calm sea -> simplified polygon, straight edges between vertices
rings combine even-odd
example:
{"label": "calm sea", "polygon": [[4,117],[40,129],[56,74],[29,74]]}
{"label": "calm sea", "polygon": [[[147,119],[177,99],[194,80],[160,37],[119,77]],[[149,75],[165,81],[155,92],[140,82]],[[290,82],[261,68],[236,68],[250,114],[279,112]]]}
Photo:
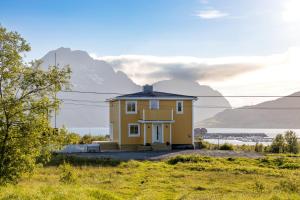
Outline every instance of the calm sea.
{"label": "calm sea", "polygon": [[[298,137],[300,137],[300,129],[256,129],[228,128],[208,128],[208,133],[259,133],[264,133],[270,137],[272,138],[276,136],[276,135],[280,133],[284,133],[285,131],[290,130],[295,131]],[[87,134],[96,135],[108,135],[109,133],[109,128],[107,127],[82,127],[78,128],[72,127],[73,128],[68,128],[69,131],[77,133],[81,135]],[[247,142],[236,140],[229,140],[219,139],[221,140],[215,139],[207,139],[205,140],[211,143],[218,144],[228,143],[242,145],[242,144],[255,145],[255,142]],[[268,143],[262,143],[265,144],[270,144]]]}

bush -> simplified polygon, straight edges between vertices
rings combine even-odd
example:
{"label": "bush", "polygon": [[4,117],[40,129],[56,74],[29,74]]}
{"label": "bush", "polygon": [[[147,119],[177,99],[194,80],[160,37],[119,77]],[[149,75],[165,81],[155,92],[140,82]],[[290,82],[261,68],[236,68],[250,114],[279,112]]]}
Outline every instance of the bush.
{"label": "bush", "polygon": [[255,152],[260,152],[260,153],[264,151],[264,147],[263,144],[260,144],[256,143],[255,148]]}
{"label": "bush", "polygon": [[114,160],[110,158],[88,158],[76,156],[64,155],[55,155],[57,156],[53,156],[49,163],[46,165],[51,166],[58,166],[66,162],[75,166],[116,166],[120,164],[120,161],[118,160]]}
{"label": "bush", "polygon": [[259,193],[262,193],[265,189],[265,187],[263,183],[259,182],[256,181],[255,183],[254,190]]}
{"label": "bush", "polygon": [[60,182],[68,184],[75,183],[77,180],[77,174],[75,170],[70,164],[66,163],[65,163],[61,165],[60,164],[59,168],[61,171],[60,178]]}
{"label": "bush", "polygon": [[286,143],[286,152],[293,153],[295,154],[299,153],[299,145],[297,139],[296,133],[292,131],[287,131],[284,136]]}
{"label": "bush", "polygon": [[81,144],[90,144],[94,141],[107,141],[108,138],[105,136],[100,136],[102,135],[98,136],[92,136],[91,134],[87,134],[87,135],[82,136],[79,142]]}
{"label": "bush", "polygon": [[299,190],[298,185],[294,182],[296,181],[288,180],[283,180],[285,181],[280,181],[280,182],[278,186],[276,186],[276,190],[277,189],[287,192],[298,192]]}
{"label": "bush", "polygon": [[233,150],[233,145],[226,143],[220,146],[220,150]]}
{"label": "bush", "polygon": [[287,131],[284,135],[280,134],[276,135],[276,136],[272,142],[271,146],[270,147],[270,152],[275,153],[292,153],[296,154],[299,153],[300,150],[298,140],[297,142],[297,137],[295,132],[291,131]]}
{"label": "bush", "polygon": [[113,192],[101,191],[100,191],[96,190],[98,191],[93,191],[91,192],[91,196],[98,200],[119,200],[120,198],[116,196],[115,195]]}
{"label": "bush", "polygon": [[167,162],[169,164],[174,165],[180,162],[183,163],[189,163],[206,162],[210,162],[212,161],[210,157],[204,157],[193,155],[186,156],[180,155],[175,157],[170,158]]}

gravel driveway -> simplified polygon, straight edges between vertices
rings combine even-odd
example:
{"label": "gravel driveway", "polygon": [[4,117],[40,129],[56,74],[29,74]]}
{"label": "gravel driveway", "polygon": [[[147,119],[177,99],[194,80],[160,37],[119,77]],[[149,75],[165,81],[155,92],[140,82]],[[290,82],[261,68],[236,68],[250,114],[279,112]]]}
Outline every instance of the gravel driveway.
{"label": "gravel driveway", "polygon": [[160,160],[164,159],[178,155],[189,155],[194,154],[206,156],[219,157],[238,157],[255,158],[259,158],[264,157],[263,155],[255,152],[232,151],[216,150],[178,150],[174,151],[169,151],[161,152],[163,151],[157,152],[153,151],[143,152],[125,152],[121,151],[111,152],[89,153],[73,153],[68,155],[74,155],[82,157],[97,158],[111,158],[117,160]]}

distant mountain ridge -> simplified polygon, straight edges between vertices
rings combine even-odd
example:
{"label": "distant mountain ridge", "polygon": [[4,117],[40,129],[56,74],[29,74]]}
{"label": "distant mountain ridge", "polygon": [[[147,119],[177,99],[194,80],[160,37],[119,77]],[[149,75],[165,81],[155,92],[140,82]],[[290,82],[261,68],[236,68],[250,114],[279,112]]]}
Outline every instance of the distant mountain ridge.
{"label": "distant mountain ridge", "polygon": [[242,107],[238,109],[227,109],[217,114],[213,117],[202,121],[199,123],[197,123],[197,127],[218,128],[263,128],[298,129],[300,128],[300,98],[296,98],[295,96],[300,96],[300,91],[295,93],[275,100],[265,102],[252,106],[248,106]]}
{"label": "distant mountain ridge", "polygon": [[[57,63],[60,66],[70,65],[72,72],[71,80],[72,90],[106,92],[127,94],[141,91],[142,87],[136,84],[124,73],[120,71],[116,72],[110,64],[104,61],[92,59],[87,52],[78,50],[72,50],[69,48],[60,48],[49,52],[41,59],[43,62],[42,66],[46,68],[47,66],[55,64],[55,52]],[[57,117],[57,125],[60,126],[64,125],[68,127],[97,127],[108,126],[108,104],[105,100],[116,95],[77,94],[79,93],[60,93],[57,98],[64,99],[64,101]],[[192,81],[174,80],[165,80],[154,84],[154,90],[158,91],[190,95],[222,95],[218,91],[214,90],[208,86],[204,86]],[[195,109],[195,121],[199,121],[213,116],[217,113],[222,111],[225,109],[216,108],[218,109]],[[228,101],[224,98],[207,98],[196,102],[195,105],[201,106],[210,105],[212,104],[227,107],[231,107]]]}

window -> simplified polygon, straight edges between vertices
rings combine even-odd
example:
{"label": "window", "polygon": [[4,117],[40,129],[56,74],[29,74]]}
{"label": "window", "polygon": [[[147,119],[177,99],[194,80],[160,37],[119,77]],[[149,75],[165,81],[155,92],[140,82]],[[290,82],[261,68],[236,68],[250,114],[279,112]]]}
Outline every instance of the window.
{"label": "window", "polygon": [[126,113],[129,114],[136,114],[137,112],[137,102],[135,101],[126,101]]}
{"label": "window", "polygon": [[183,112],[183,101],[177,101],[176,104],[176,112],[180,114],[184,113]]}
{"label": "window", "polygon": [[159,100],[150,100],[149,103],[150,109],[154,109],[152,110],[156,109],[159,109]]}
{"label": "window", "polygon": [[131,137],[139,137],[140,135],[140,128],[139,124],[128,124],[128,136]]}

